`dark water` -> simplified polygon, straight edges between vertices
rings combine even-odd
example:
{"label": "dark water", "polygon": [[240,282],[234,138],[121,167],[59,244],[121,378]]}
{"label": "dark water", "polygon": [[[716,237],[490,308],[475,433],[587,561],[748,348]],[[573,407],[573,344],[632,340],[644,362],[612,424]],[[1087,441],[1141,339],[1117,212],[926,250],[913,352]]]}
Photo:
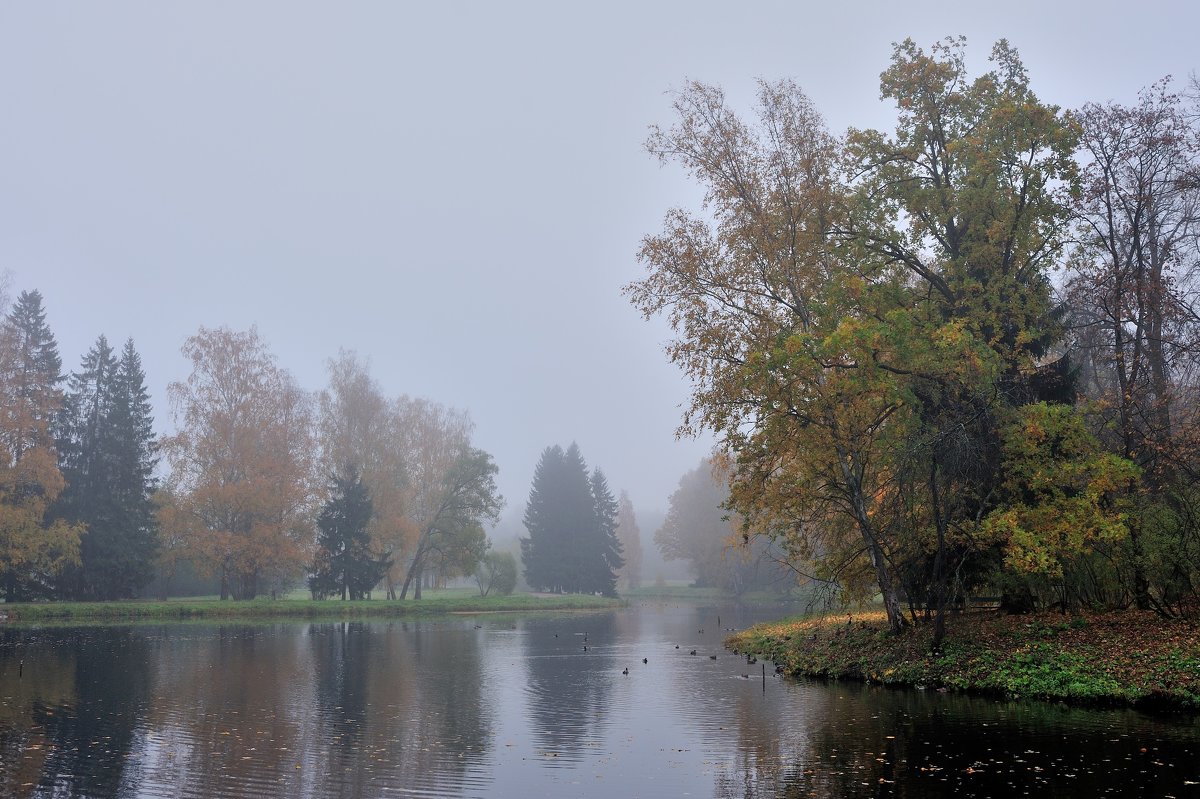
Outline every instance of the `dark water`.
{"label": "dark water", "polygon": [[493,615],[414,622],[306,623],[258,625],[0,629],[0,796],[239,797],[711,797],[1200,796],[1200,727],[1192,717],[1150,717],[1132,712],[1070,710],[1057,705],[996,702],[944,694],[782,680],[754,665],[721,649],[722,627],[744,627],[764,614],[693,606],[646,605],[614,613],[546,617]]}

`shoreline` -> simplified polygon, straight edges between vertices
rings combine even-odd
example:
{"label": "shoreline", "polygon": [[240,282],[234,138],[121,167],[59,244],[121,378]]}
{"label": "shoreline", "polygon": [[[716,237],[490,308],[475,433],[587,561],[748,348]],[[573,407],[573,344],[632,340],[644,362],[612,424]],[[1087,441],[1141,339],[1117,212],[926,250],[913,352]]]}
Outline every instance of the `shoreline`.
{"label": "shoreline", "polygon": [[1011,617],[992,610],[949,617],[941,654],[930,654],[932,625],[920,625],[897,636],[888,633],[882,611],[852,612],[835,615],[798,617],[760,624],[726,638],[725,647],[772,661],[787,676],[859,681],[887,686],[925,688],[1007,698],[1057,701],[1078,706],[1128,707],[1147,710],[1200,711],[1200,624],[1191,619],[1164,619],[1146,611],[1076,614],[1043,613]]}
{"label": "shoreline", "polygon": [[528,594],[514,594],[507,596],[436,596],[419,600],[360,600],[356,601],[297,599],[215,600],[132,600],[105,602],[64,602],[0,603],[0,626],[26,626],[44,623],[154,621],[313,619],[413,617],[454,614],[591,610],[608,610],[623,607],[623,600],[583,595],[535,596]]}

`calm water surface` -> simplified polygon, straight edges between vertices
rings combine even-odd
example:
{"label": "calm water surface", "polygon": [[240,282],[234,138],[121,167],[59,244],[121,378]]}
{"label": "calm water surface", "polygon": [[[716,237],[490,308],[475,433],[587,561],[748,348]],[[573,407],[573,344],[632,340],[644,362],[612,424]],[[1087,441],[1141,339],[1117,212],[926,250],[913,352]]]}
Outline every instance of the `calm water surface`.
{"label": "calm water surface", "polygon": [[613,797],[1088,796],[1200,796],[1200,727],[1192,717],[1151,717],[1132,712],[1070,710],[1057,705],[997,702],[943,694],[780,679],[761,666],[721,650],[722,628],[739,628],[777,613],[654,603],[612,613],[559,616],[469,616],[423,621],[0,630],[0,796],[109,797]]}

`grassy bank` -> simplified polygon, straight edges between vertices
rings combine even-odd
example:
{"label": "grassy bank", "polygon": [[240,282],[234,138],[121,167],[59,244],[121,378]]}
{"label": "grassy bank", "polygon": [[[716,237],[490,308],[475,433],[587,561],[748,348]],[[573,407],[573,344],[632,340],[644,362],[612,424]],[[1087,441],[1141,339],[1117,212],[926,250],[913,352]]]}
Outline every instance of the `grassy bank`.
{"label": "grassy bank", "polygon": [[1152,613],[1135,611],[1108,614],[1008,616],[993,612],[973,613],[951,619],[941,655],[930,654],[931,627],[923,626],[897,636],[887,633],[882,611],[862,615],[793,619],[758,625],[728,638],[727,646],[769,658],[791,674],[993,694],[1014,698],[1040,698],[1080,704],[1100,704],[1200,710],[1200,624],[1193,620],[1164,620]]}
{"label": "grassy bank", "polygon": [[355,601],[296,599],[237,601],[221,601],[214,599],[186,599],[162,601],[80,602],[56,602],[0,604],[0,616],[7,616],[7,623],[19,623],[203,619],[346,618],[418,616],[450,613],[609,609],[622,606],[621,600],[581,595],[544,596],[527,594],[482,597],[455,592],[443,594],[434,593],[421,600],[390,601],[374,600]]}

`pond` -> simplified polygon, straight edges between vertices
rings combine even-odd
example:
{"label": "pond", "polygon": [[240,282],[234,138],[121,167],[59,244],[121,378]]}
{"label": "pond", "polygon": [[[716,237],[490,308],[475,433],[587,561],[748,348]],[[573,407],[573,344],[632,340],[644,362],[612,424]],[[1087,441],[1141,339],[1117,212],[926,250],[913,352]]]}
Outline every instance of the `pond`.
{"label": "pond", "polygon": [[436,620],[0,629],[0,796],[159,797],[598,797],[1103,796],[1188,796],[1200,789],[1200,729],[1192,717],[1153,717],[1130,711],[1078,710],[1045,703],[1010,703],[923,691],[785,679],[720,647],[726,630],[780,615],[777,611],[646,603],[615,612],[544,616],[452,616]]}

